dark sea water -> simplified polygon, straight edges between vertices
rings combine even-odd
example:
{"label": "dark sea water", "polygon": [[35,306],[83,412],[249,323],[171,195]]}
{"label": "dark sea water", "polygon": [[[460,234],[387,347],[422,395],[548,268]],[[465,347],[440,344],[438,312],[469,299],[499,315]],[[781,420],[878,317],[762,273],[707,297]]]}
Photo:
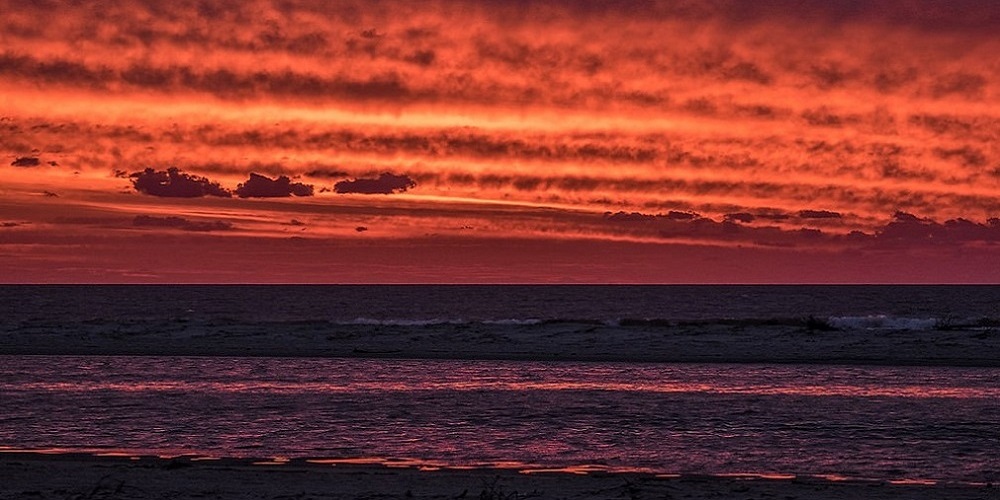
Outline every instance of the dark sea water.
{"label": "dark sea water", "polygon": [[448,285],[352,286],[135,286],[0,286],[0,310],[5,321],[29,320],[68,321],[162,318],[219,319],[253,321],[284,321],[307,320],[393,322],[567,320],[616,321],[626,319],[686,320],[777,319],[812,317],[862,318],[879,316],[908,319],[1000,319],[1000,286],[634,286],[586,285],[544,286],[532,285],[482,286]]}
{"label": "dark sea water", "polygon": [[[143,356],[48,356],[0,355],[0,449],[20,449],[225,457],[298,458],[339,461],[370,461],[423,466],[486,466],[537,469],[639,470],[660,473],[783,475],[983,483],[1000,481],[1000,368],[959,367],[495,361]],[[0,287],[0,323],[9,335],[28,324],[33,330],[141,320],[158,325],[181,318],[207,322],[259,324],[282,329],[281,322],[326,321],[333,323],[418,325],[423,329],[458,322],[487,322],[500,325],[564,319],[616,323],[638,320],[715,321],[818,317],[835,324],[895,328],[935,328],[941,321],[988,324],[1000,316],[1000,287],[609,287],[601,286],[533,287],[367,286],[345,287]]]}

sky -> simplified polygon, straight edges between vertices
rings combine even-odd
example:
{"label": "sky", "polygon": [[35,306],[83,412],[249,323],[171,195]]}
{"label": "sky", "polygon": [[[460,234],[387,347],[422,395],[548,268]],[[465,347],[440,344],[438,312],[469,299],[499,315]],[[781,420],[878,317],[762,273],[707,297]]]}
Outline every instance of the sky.
{"label": "sky", "polygon": [[1000,27],[1000,7],[992,0],[717,0],[392,1],[388,0],[51,1],[0,0],[0,283],[1000,283]]}

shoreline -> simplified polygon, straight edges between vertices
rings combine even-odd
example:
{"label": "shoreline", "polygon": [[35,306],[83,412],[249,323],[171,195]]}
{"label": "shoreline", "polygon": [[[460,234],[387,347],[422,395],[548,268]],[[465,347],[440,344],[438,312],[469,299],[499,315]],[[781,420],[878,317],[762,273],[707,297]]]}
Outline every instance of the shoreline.
{"label": "shoreline", "polygon": [[664,475],[636,472],[606,472],[574,473],[563,471],[538,471],[528,474],[511,468],[444,468],[429,470],[364,463],[311,463],[302,458],[283,462],[270,459],[227,459],[199,460],[188,457],[163,458],[148,456],[98,456],[82,453],[51,454],[4,450],[0,455],[0,499],[27,498],[55,499],[76,498],[255,498],[260,499],[319,498],[470,498],[493,499],[553,498],[762,498],[809,499],[861,498],[878,499],[979,499],[999,494],[997,486],[950,483],[927,484],[917,481],[836,480],[813,477],[790,477],[711,476],[692,474]]}

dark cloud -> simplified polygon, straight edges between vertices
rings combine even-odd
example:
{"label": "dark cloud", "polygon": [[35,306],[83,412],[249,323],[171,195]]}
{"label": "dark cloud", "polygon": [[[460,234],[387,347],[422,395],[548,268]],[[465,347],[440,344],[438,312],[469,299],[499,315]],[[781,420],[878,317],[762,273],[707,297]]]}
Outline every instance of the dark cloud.
{"label": "dark cloud", "polygon": [[[672,212],[675,216],[660,214],[653,215],[636,212],[606,212],[603,217],[604,221],[619,225],[626,232],[636,236],[655,237],[669,239],[689,239],[720,242],[724,241],[741,242],[763,245],[792,247],[802,239],[802,234],[796,231],[785,230],[775,227],[762,227],[758,228],[743,226],[729,220],[717,221],[688,212]],[[687,216],[679,217],[675,214],[686,214]]]}
{"label": "dark cloud", "polygon": [[16,222],[6,221],[4,222],[0,222],[0,228],[9,228],[21,226],[23,224]]}
{"label": "dark cloud", "polygon": [[160,217],[145,215],[138,215],[133,220],[133,225],[139,227],[173,228],[188,231],[195,231],[200,232],[229,230],[233,228],[232,224],[222,221],[192,221],[185,218],[173,216],[164,217]]}
{"label": "dark cloud", "polygon": [[804,120],[810,125],[824,127],[840,127],[848,123],[853,124],[858,121],[858,118],[852,116],[846,117],[835,114],[825,107],[815,109],[804,110],[801,115]]}
{"label": "dark cloud", "polygon": [[958,158],[965,167],[980,167],[986,165],[987,159],[982,150],[969,146],[965,146],[960,148],[933,148],[934,154],[940,158],[947,160]]}
{"label": "dark cloud", "polygon": [[932,90],[934,97],[941,97],[953,94],[958,94],[966,97],[973,98],[980,97],[988,81],[984,76],[976,74],[964,73],[950,73],[936,78]]}
{"label": "dark cloud", "polygon": [[327,35],[321,32],[310,32],[299,35],[288,34],[286,29],[273,19],[268,19],[264,28],[247,47],[252,50],[282,50],[297,54],[321,54],[329,48],[329,41]]}
{"label": "dark cloud", "polygon": [[750,104],[746,105],[737,105],[733,106],[732,111],[736,116],[771,120],[788,115],[790,111],[787,109],[765,104]]}
{"label": "dark cloud", "polygon": [[[484,9],[497,18],[514,23],[537,19],[551,21],[569,16],[600,19],[628,17],[646,20],[675,19],[708,20],[721,18],[735,24],[757,23],[772,20],[805,22],[906,24],[937,30],[971,29],[1000,26],[1000,17],[992,0],[883,0],[876,2],[861,0],[828,0],[821,2],[804,2],[800,0],[721,0],[710,2],[697,0],[550,0],[482,0],[457,2],[442,2],[443,6],[460,3],[463,9]],[[277,18],[260,15],[258,4],[223,0],[192,2],[158,2],[154,0],[138,0],[127,4],[148,15],[193,25],[194,21],[208,19],[237,23],[248,30],[247,36],[237,37],[224,30],[208,30],[199,26],[180,30],[167,30],[162,27],[119,17],[115,19],[123,29],[113,32],[115,37],[137,39],[146,43],[168,40],[179,42],[212,42],[236,48],[275,49],[291,50],[290,45],[311,45],[297,40],[316,33],[315,25],[305,20],[311,17],[340,18],[351,25],[344,34],[323,30],[318,33],[335,40],[347,37],[370,41],[379,41],[401,35],[409,41],[424,39],[435,34],[425,23],[409,26],[401,33],[386,27],[378,21],[388,12],[404,18],[429,11],[435,3],[419,3],[411,7],[407,2],[370,0],[333,2],[297,1],[269,2],[267,6],[284,15]],[[40,17],[63,3],[18,1],[7,4],[15,12],[35,14]],[[106,10],[77,8],[75,13],[89,23],[106,20]],[[30,26],[18,23],[19,29],[31,32]],[[310,14],[301,19],[293,14]]]}
{"label": "dark cloud", "polygon": [[[228,2],[218,9],[182,2],[168,8],[149,1],[131,2],[142,7],[120,8],[111,19],[85,7],[60,5],[60,28],[45,28],[46,3],[17,2],[11,18],[34,19],[39,35],[19,34],[14,37],[41,38],[119,49],[125,54],[141,54],[155,47],[164,56],[160,65],[138,56],[100,64],[80,56],[42,57],[28,49],[11,49],[0,55],[0,74],[36,82],[114,90],[142,89],[164,92],[207,92],[225,100],[266,99],[371,101],[396,103],[429,102],[500,102],[568,105],[615,101],[640,106],[662,106],[673,92],[663,88],[615,89],[600,83],[608,78],[588,79],[575,86],[560,73],[586,76],[618,70],[620,61],[634,55],[660,81],[668,81],[673,70],[713,75],[717,78],[764,85],[781,84],[790,66],[772,57],[740,56],[754,50],[710,50],[709,57],[676,64],[692,46],[736,46],[727,29],[715,39],[692,44],[663,42],[653,50],[607,42],[604,47],[580,51],[581,42],[531,34],[551,27],[560,33],[572,32],[572,17],[588,18],[629,30],[632,21],[676,20],[696,27],[720,24],[774,28],[776,38],[787,38],[784,27],[847,23],[912,24],[934,30],[952,29],[963,33],[976,28],[1000,28],[1000,13],[986,0],[911,0],[803,2],[799,0],[654,1],[566,0],[547,2],[468,2],[471,8],[456,11],[443,2],[414,7],[402,2],[343,1],[334,5],[294,0],[268,3],[269,7],[290,13],[283,18],[257,14],[255,4]],[[934,94],[988,95],[989,74],[938,71],[940,79],[920,83]],[[813,68],[791,67],[815,73],[817,84],[825,88],[843,85],[866,71],[821,61]],[[204,65],[187,63],[200,53],[231,53],[271,60],[250,71],[247,64]],[[484,74],[498,63],[527,73],[515,77],[491,79]],[[450,23],[481,25],[480,29],[443,29],[427,17],[448,19]],[[383,70],[357,72],[352,58],[376,62]],[[205,13],[217,10],[226,14],[214,19],[216,30],[204,26]],[[554,84],[529,77],[538,70],[551,72]],[[880,78],[880,89],[890,89],[898,79],[887,76]],[[507,31],[507,25],[519,23],[526,29]],[[113,23],[115,30],[94,29],[104,23]],[[763,107],[743,111],[750,113],[769,110]],[[448,70],[436,73],[434,66],[445,66]],[[177,49],[184,57],[170,57]],[[285,63],[282,54],[294,55]]]}
{"label": "dark cloud", "polygon": [[936,239],[939,240],[943,239],[943,226],[929,219],[924,218],[920,218],[912,214],[904,212],[897,212],[894,216],[894,220],[877,232],[877,237],[883,241],[924,241],[929,242]]}
{"label": "dark cloud", "polygon": [[681,107],[681,109],[699,115],[704,115],[709,116],[717,114],[719,110],[717,104],[710,99],[703,97],[698,98],[688,99]]}
{"label": "dark cloud", "polygon": [[426,67],[432,65],[436,58],[436,53],[432,50],[419,50],[405,57],[404,60],[417,65]]}
{"label": "dark cloud", "polygon": [[659,216],[650,214],[646,214],[638,212],[628,212],[620,211],[615,213],[609,212],[605,212],[603,217],[607,220],[613,222],[624,222],[628,223],[643,222],[648,222],[655,221]]}
{"label": "dark cloud", "polygon": [[975,126],[967,117],[962,117],[947,115],[916,114],[918,115],[911,115],[908,120],[911,125],[919,126],[938,134],[945,134],[957,136],[965,136],[972,131]]}
{"label": "dark cloud", "polygon": [[105,88],[108,82],[115,78],[115,72],[105,67],[96,67],[92,68],[82,63],[60,59],[45,61],[26,55],[5,52],[0,55],[0,74],[10,77],[27,79],[49,83],[64,83],[71,82],[75,85],[101,89]]}
{"label": "dark cloud", "polygon": [[685,221],[697,219],[701,217],[700,214],[692,212],[673,211],[669,211],[666,217],[671,220],[678,220]]}
{"label": "dark cloud", "polygon": [[984,224],[974,222],[961,218],[948,220],[943,223],[939,223],[929,218],[922,218],[906,212],[897,212],[894,216],[892,221],[876,232],[876,239],[881,243],[922,244],[939,245],[978,241],[983,242],[1000,242],[1000,223],[995,219],[990,219]]}
{"label": "dark cloud", "polygon": [[878,71],[871,80],[871,83],[876,90],[882,93],[889,93],[894,91],[905,85],[914,81],[919,77],[921,72],[917,68],[911,67],[901,69],[885,68]]}
{"label": "dark cloud", "polygon": [[223,99],[240,100],[264,96],[278,96],[294,99],[342,99],[380,101],[407,101],[429,96],[424,92],[410,88],[400,76],[391,72],[362,79],[342,77],[328,77],[289,70],[240,73],[227,69],[201,71],[185,66],[158,67],[143,63],[136,63],[124,69],[117,69],[102,65],[92,65],[64,59],[40,60],[31,56],[6,52],[0,55],[0,75],[8,77],[55,84],[70,84],[102,90],[121,85],[163,92],[190,90],[208,93]]}
{"label": "dark cloud", "polygon": [[[536,160],[602,160],[624,163],[646,163],[661,159],[673,162],[705,163],[715,157],[696,151],[689,151],[677,145],[660,143],[656,138],[646,137],[638,144],[629,141],[624,144],[616,144],[606,136],[576,134],[567,136],[535,134],[520,134],[516,137],[474,132],[462,129],[419,133],[407,131],[374,131],[348,128],[318,131],[288,129],[277,131],[254,129],[235,131],[200,130],[168,138],[174,142],[184,143],[193,140],[216,146],[243,146],[306,149],[314,150],[320,148],[392,155],[404,151],[435,157],[466,156],[481,158],[514,157]],[[307,175],[318,177],[346,177],[337,166],[323,165],[312,169]],[[727,158],[723,153],[722,162]]]}
{"label": "dark cloud", "polygon": [[516,190],[523,191],[535,191],[541,184],[544,179],[537,177],[516,177],[511,184]]}
{"label": "dark cloud", "polygon": [[692,212],[670,211],[666,214],[649,214],[638,212],[628,212],[620,211],[615,213],[609,212],[605,212],[603,218],[608,221],[615,222],[638,223],[662,222],[667,224],[680,223],[689,223],[693,224],[700,223],[704,221],[711,221],[711,219],[704,218],[699,214]]}
{"label": "dark cloud", "polygon": [[343,178],[348,176],[349,174],[346,172],[338,170],[326,169],[316,169],[305,172],[306,176],[317,178]]}
{"label": "dark cloud", "polygon": [[405,191],[416,186],[416,182],[407,175],[396,175],[389,173],[381,173],[378,178],[358,178],[354,180],[347,180],[338,182],[334,186],[335,192],[344,194],[348,193],[371,194],[389,194]]}
{"label": "dark cloud", "polygon": [[915,114],[908,117],[909,124],[920,127],[939,135],[949,136],[962,141],[978,140],[987,143],[995,141],[1000,128],[1000,118],[989,115],[976,115],[924,114]]}
{"label": "dark cloud", "polygon": [[829,211],[825,210],[800,210],[797,214],[800,218],[809,219],[838,219],[842,218],[842,214],[838,212]]}
{"label": "dark cloud", "polygon": [[[523,188],[538,191],[588,192],[600,189],[626,193],[687,193],[701,195],[741,194],[761,198],[766,196],[775,199],[793,200],[803,205],[821,200],[832,206],[870,207],[873,211],[890,204],[908,210],[929,212],[940,206],[975,207],[982,210],[1000,209],[1000,200],[981,194],[964,194],[952,192],[926,192],[898,189],[891,186],[858,187],[832,183],[828,185],[797,183],[792,179],[776,179],[772,182],[763,182],[669,178],[652,179],[587,177],[575,175],[549,177],[500,175],[496,174],[475,175],[460,173],[441,175],[433,173],[422,173],[417,180],[427,183],[434,183],[439,186],[470,185],[495,189],[511,188],[519,190]],[[836,211],[806,210],[800,214],[765,208],[751,210],[738,206],[730,206],[717,210],[724,213],[732,211],[749,211],[759,219],[784,220],[793,217],[834,220]],[[690,205],[691,209],[698,209],[702,205]],[[674,208],[678,205],[662,205],[666,208]]]}
{"label": "dark cloud", "polygon": [[747,212],[739,212],[733,213],[725,214],[724,219],[725,222],[731,222],[750,223],[754,221],[756,217],[752,214]]}
{"label": "dark cloud", "polygon": [[775,247],[791,247],[820,244],[833,246],[848,245],[861,248],[934,246],[993,243],[1000,243],[1000,219],[993,218],[981,223],[959,218],[940,223],[928,218],[921,218],[906,212],[897,212],[891,221],[874,229],[873,234],[855,230],[845,235],[824,232],[815,228],[795,228],[771,226],[749,226],[737,223],[752,219],[749,213],[726,214],[721,222],[704,217],[682,220],[665,215],[623,211],[614,213],[606,212],[603,216],[603,221],[616,227],[618,231],[635,236],[665,238],[670,239],[685,238],[703,241],[742,243]]}
{"label": "dark cloud", "polygon": [[245,182],[240,184],[234,192],[238,196],[242,198],[255,197],[280,197],[301,196],[312,196],[314,192],[313,186],[301,183],[293,182],[286,176],[281,176],[276,179],[271,179],[265,176],[254,173],[251,173],[249,179]]}
{"label": "dark cloud", "polygon": [[838,64],[834,63],[824,63],[826,64],[813,65],[810,69],[809,73],[818,86],[823,89],[829,89],[840,86],[848,79],[855,76],[844,69]]}
{"label": "dark cloud", "polygon": [[711,3],[706,9],[711,9],[737,23],[779,20],[787,22],[835,24],[864,23],[891,25],[906,25],[930,31],[994,31],[1000,28],[1000,13],[992,0],[955,0],[944,2],[933,0],[886,0],[875,2],[864,0],[829,0],[821,2],[803,2],[799,0],[757,0],[750,2],[739,0],[725,0]]}
{"label": "dark cloud", "polygon": [[231,197],[230,191],[204,177],[184,173],[174,166],[164,171],[158,171],[148,168],[140,172],[135,172],[129,175],[136,190],[145,194],[162,197],[194,198],[206,196]]}
{"label": "dark cloud", "polygon": [[17,167],[35,167],[41,164],[39,157],[18,157],[9,165]]}
{"label": "dark cloud", "polygon": [[194,162],[190,161],[186,163],[186,167],[197,171],[215,174],[236,175],[246,175],[247,171],[274,176],[289,174],[289,170],[283,163],[266,161],[255,161],[244,158],[239,160]]}
{"label": "dark cloud", "polygon": [[725,80],[741,80],[756,83],[763,85],[769,85],[772,81],[772,77],[758,67],[756,64],[748,62],[739,62],[734,64],[722,67],[720,73],[721,77]]}
{"label": "dark cloud", "polygon": [[[448,189],[451,177],[481,187],[485,197],[504,192],[511,200],[573,203],[600,196],[608,205],[648,211],[697,210],[707,214],[742,213],[753,218],[760,204],[793,208],[788,215],[802,226],[812,217],[820,228],[840,222],[793,211],[818,206],[860,213],[888,213],[897,208],[924,214],[981,214],[999,205],[988,186],[1000,172],[992,145],[999,127],[990,107],[974,106],[996,92],[988,71],[979,66],[993,38],[972,45],[957,36],[938,37],[858,23],[840,31],[786,20],[830,22],[927,18],[930,11],[946,25],[959,15],[975,20],[990,4],[958,0],[962,8],[935,6],[930,0],[832,1],[809,6],[798,0],[645,1],[559,0],[528,8],[521,22],[495,16],[498,0],[472,1],[470,10],[350,0],[328,5],[292,0],[265,3],[292,16],[255,16],[253,7],[227,0],[211,16],[221,18],[216,28],[190,21],[204,15],[190,3],[161,4],[151,0],[128,1],[108,20],[116,29],[99,31],[102,13],[74,4],[62,7],[59,27],[47,26],[39,6],[19,1],[16,8],[32,11],[8,16],[36,26],[49,49],[38,52],[27,36],[9,32],[12,43],[0,50],[0,74],[27,88],[60,93],[68,87],[108,89],[98,94],[112,100],[134,93],[177,92],[180,101],[207,92],[225,99],[261,98],[260,104],[281,106],[285,99],[335,99],[359,114],[394,110],[364,102],[376,98],[450,114],[465,108],[463,99],[476,98],[475,116],[506,115],[513,98],[532,119],[538,102],[546,109],[616,116],[636,125],[624,127],[526,126],[522,129],[462,127],[424,123],[365,125],[306,120],[218,121],[214,115],[180,125],[122,120],[116,125],[80,114],[76,131],[59,122],[38,130],[26,117],[2,125],[23,127],[15,134],[0,133],[0,148],[13,154],[57,157],[67,170],[173,164],[208,177],[267,175],[266,183],[251,178],[241,189],[288,197],[270,179],[309,172],[299,180],[334,187],[339,192],[393,193],[418,184]],[[902,92],[887,102],[915,102],[884,111],[890,125],[873,135],[870,84]],[[717,120],[683,120],[662,130],[655,124],[684,106],[694,113],[717,115]],[[893,152],[866,152],[869,144],[905,139],[910,131],[922,137]],[[192,151],[224,150],[222,163],[189,164]],[[320,164],[294,152],[334,152],[348,164]],[[955,107],[919,105],[934,94],[952,99],[980,96]],[[383,171],[406,171],[410,183],[381,189]],[[250,164],[256,158],[277,159],[276,150],[293,158],[287,167]],[[745,205],[706,210],[702,195]],[[685,28],[705,26],[693,43],[685,43]],[[741,124],[733,115],[786,122]],[[793,130],[807,123],[847,130]],[[204,61],[200,54],[229,53],[224,60]],[[619,81],[641,67],[648,78]],[[850,100],[824,94],[815,89],[850,93]],[[611,24],[620,29],[606,37],[594,36]],[[95,48],[94,53],[71,50],[79,42]],[[717,29],[728,20],[748,30]],[[723,222],[748,224],[742,217],[718,217]],[[865,44],[853,37],[858,31],[872,34]],[[454,14],[453,24],[441,23],[441,13]],[[774,92],[756,92],[758,85],[775,85]],[[929,131],[956,136],[934,141]],[[892,179],[927,179],[928,183],[896,182]],[[871,222],[849,218],[869,232]],[[427,14],[411,18],[400,13],[421,10]],[[639,114],[632,105],[656,106]],[[944,163],[979,167],[946,169]],[[575,14],[597,21],[575,23]],[[657,24],[659,17],[681,22]]]}

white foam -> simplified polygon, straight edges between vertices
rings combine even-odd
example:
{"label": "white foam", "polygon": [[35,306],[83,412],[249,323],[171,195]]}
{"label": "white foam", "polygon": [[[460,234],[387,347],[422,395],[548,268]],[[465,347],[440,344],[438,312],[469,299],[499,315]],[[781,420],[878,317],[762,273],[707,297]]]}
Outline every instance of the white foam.
{"label": "white foam", "polygon": [[460,319],[443,319],[439,318],[419,320],[389,319],[357,318],[353,320],[339,323],[346,325],[361,325],[384,326],[422,326],[451,325],[464,324],[468,322]]}
{"label": "white foam", "polygon": [[531,318],[525,319],[514,319],[516,318],[476,321],[470,321],[462,319],[437,318],[429,319],[385,319],[363,318],[357,318],[349,321],[338,322],[338,324],[345,325],[397,326],[427,326],[450,325],[482,324],[487,325],[510,326],[516,326],[537,325],[544,322],[540,319]]}
{"label": "white foam", "polygon": [[514,326],[533,325],[537,325],[543,322],[539,319],[500,319],[498,320],[486,320],[482,322],[483,324],[494,325],[510,325]]}

